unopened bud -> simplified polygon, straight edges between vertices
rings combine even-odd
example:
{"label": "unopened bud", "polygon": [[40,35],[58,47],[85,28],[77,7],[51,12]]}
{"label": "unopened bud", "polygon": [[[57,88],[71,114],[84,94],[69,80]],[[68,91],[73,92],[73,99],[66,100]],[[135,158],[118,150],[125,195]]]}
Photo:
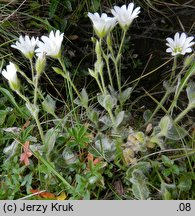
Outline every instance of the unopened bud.
{"label": "unopened bud", "polygon": [[184,61],[184,65],[185,67],[189,67],[192,63],[194,60],[195,62],[195,54],[193,54],[191,55],[186,57]]}
{"label": "unopened bud", "polygon": [[95,50],[97,57],[97,59],[101,59],[101,49],[99,41],[97,39],[96,43]]}
{"label": "unopened bud", "polygon": [[36,71],[39,76],[41,75],[45,68],[46,62],[46,58],[45,53],[41,53],[38,57],[35,65]]}
{"label": "unopened bud", "polygon": [[108,47],[112,47],[112,43],[111,36],[112,35],[108,34],[107,39],[107,43]]}

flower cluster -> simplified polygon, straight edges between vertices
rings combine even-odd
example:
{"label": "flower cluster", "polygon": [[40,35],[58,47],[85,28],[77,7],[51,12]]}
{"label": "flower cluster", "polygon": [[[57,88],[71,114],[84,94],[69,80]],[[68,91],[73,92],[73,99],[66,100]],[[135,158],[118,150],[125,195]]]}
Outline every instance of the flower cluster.
{"label": "flower cluster", "polygon": [[122,29],[127,30],[135,18],[137,18],[139,13],[140,13],[140,7],[138,7],[134,9],[134,3],[130,3],[128,6],[124,5],[121,7],[115,6],[111,11],[114,17],[108,17],[107,14],[103,13],[101,16],[97,13],[92,14],[92,13],[89,12],[88,15],[91,20],[92,21],[94,30],[99,38],[102,38],[106,36],[114,27],[118,22]]}
{"label": "flower cluster", "polygon": [[[46,62],[46,55],[56,59],[60,59],[61,55],[61,47],[63,39],[64,34],[58,30],[56,31],[51,31],[48,36],[42,36],[40,41],[38,37],[34,37],[30,38],[28,35],[20,36],[17,42],[10,46],[18,50],[27,58],[31,60],[36,52],[37,59],[35,66],[37,74],[40,75],[44,69]],[[128,5],[124,5],[120,7],[116,6],[111,11],[114,17],[109,17],[105,12],[100,15],[97,13],[91,14],[93,13],[88,12],[88,17],[92,20],[94,30],[97,35],[100,39],[106,37],[118,23],[125,33],[128,29],[132,23],[135,18],[137,18],[140,11],[140,7],[135,7],[134,3],[129,3]],[[184,33],[179,34],[178,31],[174,36],[174,38],[166,38],[168,49],[167,47],[166,52],[171,53],[172,56],[183,55],[192,52],[192,46],[195,44],[193,35],[189,37]],[[19,88],[19,81],[17,77],[17,73],[18,67],[10,61],[6,68],[2,71],[2,75],[8,80],[11,88],[17,91]],[[103,66],[101,61],[98,61],[99,64],[95,64],[99,66],[98,70],[102,69]],[[107,37],[107,42],[109,46],[109,37]],[[100,44],[97,40],[96,45]],[[101,49],[97,49],[98,46],[96,46],[96,51]],[[89,72],[92,74],[92,71]]]}
{"label": "flower cluster", "polygon": [[[34,54],[35,53],[36,53],[37,59],[35,67],[36,67],[37,74],[40,75],[44,69],[46,61],[46,60],[45,56],[49,56],[53,58],[60,58],[61,54],[61,47],[63,39],[64,34],[57,30],[56,32],[52,31],[50,33],[48,37],[46,36],[42,36],[41,38],[42,42],[37,38],[32,37],[31,39],[28,35],[22,36],[20,36],[18,41],[14,44],[10,46],[18,50],[27,58],[31,60],[33,58]],[[17,67],[11,62],[10,61],[8,66],[7,64],[6,69],[2,70],[2,74],[8,81],[10,86],[13,90],[18,91],[19,89],[19,81],[17,77]]]}
{"label": "flower cluster", "polygon": [[[38,57],[43,56],[43,54],[44,52],[46,56],[49,56],[53,58],[59,58],[59,57],[61,53],[61,46],[63,39],[63,35],[65,35],[58,30],[56,32],[52,31],[50,32],[49,36],[42,36],[41,39],[43,41],[40,41],[37,37],[36,40],[33,36],[30,40],[30,38],[28,35],[22,36],[19,37],[19,41],[16,42],[16,44],[10,46],[21,51],[24,56],[30,59],[34,56],[34,51]],[[36,45],[38,47],[35,49]]]}

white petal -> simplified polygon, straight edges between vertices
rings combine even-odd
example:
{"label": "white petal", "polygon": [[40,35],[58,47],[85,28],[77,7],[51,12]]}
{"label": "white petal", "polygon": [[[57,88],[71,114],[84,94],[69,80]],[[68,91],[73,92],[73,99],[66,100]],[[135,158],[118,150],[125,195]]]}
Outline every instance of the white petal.
{"label": "white petal", "polygon": [[134,3],[130,3],[128,6],[128,11],[131,15],[134,7]]}
{"label": "white petal", "polygon": [[167,48],[166,51],[167,52],[171,52],[174,51],[170,48]]}
{"label": "white petal", "polygon": [[186,50],[185,48],[185,53],[191,53],[192,52],[192,48],[187,48]]}
{"label": "white petal", "polygon": [[174,43],[173,39],[169,37],[165,39],[168,41],[167,42],[171,45]]}
{"label": "white petal", "polygon": [[177,32],[174,37],[175,44],[178,45],[179,45],[180,41],[180,36],[178,32]]}

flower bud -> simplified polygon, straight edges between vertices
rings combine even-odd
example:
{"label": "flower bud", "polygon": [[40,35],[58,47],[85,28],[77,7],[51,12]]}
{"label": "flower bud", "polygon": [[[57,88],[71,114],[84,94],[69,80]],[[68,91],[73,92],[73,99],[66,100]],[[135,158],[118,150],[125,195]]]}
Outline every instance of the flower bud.
{"label": "flower bud", "polygon": [[95,65],[95,73],[98,73],[96,74],[101,73],[103,72],[103,65],[104,67],[103,61],[99,60],[96,61],[94,67]]}
{"label": "flower bud", "polygon": [[97,39],[95,37],[91,37],[91,41],[94,43],[96,43]]}
{"label": "flower bud", "polygon": [[17,76],[17,67],[11,62],[5,67],[7,68],[2,71],[2,75],[7,79],[12,90],[17,91],[18,91],[20,87],[20,83]]}
{"label": "flower bud", "polygon": [[185,67],[189,67],[195,60],[195,54],[193,54],[191,55],[186,57],[184,61],[184,65]]}
{"label": "flower bud", "polygon": [[107,43],[108,47],[112,47],[112,43],[111,36],[112,35],[108,34],[107,39]]}
{"label": "flower bud", "polygon": [[88,69],[89,73],[92,77],[96,78],[96,74],[94,70]]}
{"label": "flower bud", "polygon": [[95,51],[97,56],[97,59],[101,59],[101,47],[99,41],[96,41]]}
{"label": "flower bud", "polygon": [[45,53],[40,53],[40,55],[38,57],[35,65],[36,71],[39,77],[41,75],[45,68],[46,62],[46,58]]}

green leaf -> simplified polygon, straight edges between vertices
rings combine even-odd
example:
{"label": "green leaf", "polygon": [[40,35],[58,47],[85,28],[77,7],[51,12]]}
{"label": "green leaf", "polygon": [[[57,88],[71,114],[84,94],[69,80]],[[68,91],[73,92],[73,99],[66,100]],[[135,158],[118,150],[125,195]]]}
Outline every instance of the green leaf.
{"label": "green leaf", "polygon": [[103,116],[98,120],[107,126],[110,127],[112,126],[112,122],[109,116],[107,115],[105,115]]}
{"label": "green leaf", "polygon": [[61,69],[56,67],[52,67],[53,70],[58,74],[64,77],[65,79],[66,77],[64,73]]}
{"label": "green leaf", "polygon": [[185,129],[178,125],[176,126],[172,125],[172,126],[168,132],[166,136],[168,138],[172,140],[180,140],[184,138],[188,133]]}
{"label": "green leaf", "polygon": [[167,157],[168,156],[163,155],[161,156],[163,164],[167,167],[171,167],[172,166],[174,162]]}
{"label": "green leaf", "polygon": [[168,189],[168,188],[172,187],[167,184],[163,182],[161,183],[161,187],[162,199],[165,200],[171,200],[172,198],[172,196]]}
{"label": "green leaf", "polygon": [[93,184],[97,182],[99,179],[97,176],[92,176],[88,179],[89,183],[89,184]]}
{"label": "green leaf", "polygon": [[130,180],[132,183],[133,184],[132,189],[134,195],[137,199],[141,200],[145,200],[149,198],[149,194],[150,194],[149,190],[146,184],[146,180],[147,180],[145,176],[142,171],[135,169],[137,170],[134,170],[132,174],[132,178]]}
{"label": "green leaf", "polygon": [[117,100],[110,95],[106,95],[103,102],[103,107],[108,111],[109,109],[109,111],[113,109],[117,102]]}
{"label": "green leaf", "polygon": [[165,116],[160,120],[159,127],[161,130],[158,135],[159,136],[164,136],[172,140],[179,140],[183,138],[188,134],[186,130],[180,126],[178,125],[173,125],[172,120],[169,116]]}
{"label": "green leaf", "polygon": [[14,97],[7,89],[0,87],[0,90],[5,97],[7,97],[7,98],[18,111],[21,115],[21,116],[25,118],[29,116],[25,115],[27,114],[23,112],[22,111],[15,100]]}
{"label": "green leaf", "polygon": [[0,125],[1,127],[4,123],[8,112],[7,110],[0,110]]}
{"label": "green leaf", "polygon": [[173,165],[171,168],[171,172],[174,174],[179,175],[180,171],[178,166],[177,165]]}
{"label": "green leaf", "polygon": [[15,113],[11,113],[8,118],[6,123],[8,127],[12,127],[16,121],[16,117]]}
{"label": "green leaf", "polygon": [[56,101],[48,94],[42,103],[42,106],[45,111],[51,114],[55,114],[56,105]]}
{"label": "green leaf", "polygon": [[50,19],[53,18],[56,12],[58,5],[60,1],[51,1],[49,8],[49,15]]}
{"label": "green leaf", "polygon": [[145,112],[144,110],[143,117],[145,121],[145,122],[149,122],[148,121],[152,115],[152,112],[150,110],[146,110]]}
{"label": "green leaf", "polygon": [[75,164],[75,163],[79,162],[78,157],[73,151],[71,151],[69,147],[66,147],[63,152],[62,155],[67,165]]}
{"label": "green leaf", "polygon": [[87,108],[88,106],[88,99],[89,101],[88,95],[84,87],[81,92],[81,102],[83,106],[83,107]]}
{"label": "green leaf", "polygon": [[162,174],[166,177],[172,174],[172,169],[171,168],[167,168],[163,170],[162,169]]}
{"label": "green leaf", "polygon": [[125,113],[126,112],[122,111],[117,115],[115,122],[115,126],[118,127],[122,122],[124,118]]}
{"label": "green leaf", "polygon": [[119,94],[119,101],[123,104],[129,99],[131,94],[133,90],[133,88],[132,87],[128,87],[128,88],[124,90],[121,94],[120,96]]}
{"label": "green leaf", "polygon": [[192,185],[192,182],[191,177],[190,179],[188,175],[183,175],[183,176],[179,178],[179,182],[178,187],[180,190],[181,191],[187,192],[191,189]]}
{"label": "green leaf", "polygon": [[108,94],[105,95],[104,93],[103,95],[99,95],[98,97],[98,101],[102,107],[104,107],[107,111],[111,111],[117,103],[117,102],[116,98],[115,98]]}
{"label": "green leaf", "polygon": [[171,93],[175,92],[176,88],[176,86],[171,86],[169,82],[165,81],[163,82],[163,86],[167,92]]}
{"label": "green leaf", "polygon": [[164,142],[162,138],[157,135],[159,134],[155,135],[150,138],[150,142],[155,143],[158,145],[159,145],[160,148],[163,149],[165,148]]}
{"label": "green leaf", "polygon": [[88,116],[91,121],[95,124],[97,125],[99,120],[99,112],[98,111],[93,109],[89,109],[89,111],[87,111]]}
{"label": "green leaf", "polygon": [[16,152],[17,148],[19,144],[16,140],[14,141],[8,146],[3,149],[3,153],[9,156],[8,157],[8,158],[12,157],[15,153],[16,155]]}
{"label": "green leaf", "polygon": [[50,153],[53,149],[57,138],[58,132],[55,128],[50,128],[45,135],[45,145],[43,150],[46,155],[49,155]]}
{"label": "green leaf", "polygon": [[136,132],[135,136],[138,141],[142,144],[145,144],[146,137],[144,133],[140,131],[139,131],[137,132]]}
{"label": "green leaf", "polygon": [[186,89],[187,95],[189,101],[189,105],[194,106],[195,106],[195,84],[194,83],[190,83]]}
{"label": "green leaf", "polygon": [[83,88],[80,95],[80,99],[78,98],[77,98],[74,100],[75,104],[76,104],[83,107],[88,108],[88,99],[89,101],[88,95],[85,89],[86,88]]}
{"label": "green leaf", "polygon": [[172,126],[172,124],[171,120],[169,116],[164,116],[160,121],[159,126],[161,130],[160,135],[161,133],[161,135],[166,137],[168,133],[168,132]]}
{"label": "green leaf", "polygon": [[36,118],[38,115],[39,111],[39,107],[36,105],[29,102],[28,102],[24,105],[26,105],[26,107],[34,118]]}

